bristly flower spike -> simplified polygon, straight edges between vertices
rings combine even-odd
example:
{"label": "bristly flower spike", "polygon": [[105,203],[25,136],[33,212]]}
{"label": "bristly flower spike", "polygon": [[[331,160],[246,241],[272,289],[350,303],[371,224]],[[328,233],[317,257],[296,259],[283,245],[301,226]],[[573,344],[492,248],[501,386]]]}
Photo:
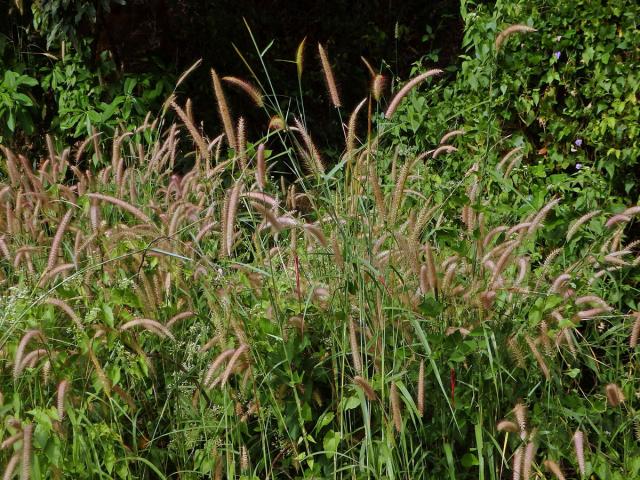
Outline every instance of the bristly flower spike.
{"label": "bristly flower spike", "polygon": [[332,103],[336,108],[341,107],[341,102],[338,91],[333,72],[327,55],[325,50],[319,42],[318,49],[323,71],[325,79]]}

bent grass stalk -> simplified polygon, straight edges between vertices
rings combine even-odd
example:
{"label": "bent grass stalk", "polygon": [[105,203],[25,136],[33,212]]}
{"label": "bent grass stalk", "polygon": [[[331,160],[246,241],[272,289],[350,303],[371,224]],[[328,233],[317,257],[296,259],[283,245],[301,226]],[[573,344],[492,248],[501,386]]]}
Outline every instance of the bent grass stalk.
{"label": "bent grass stalk", "polygon": [[367,101],[367,97],[358,104],[352,113],[349,119],[347,132],[346,145],[346,156],[349,162],[350,162],[353,157],[353,153],[355,148],[356,134],[356,128],[359,111],[360,111]]}
{"label": "bent grass stalk", "polygon": [[554,460],[549,460],[549,459],[544,461],[544,465],[546,469],[555,475],[555,477],[559,480],[566,480],[566,479],[562,471],[559,466]]}
{"label": "bent grass stalk", "polygon": [[194,142],[198,148],[201,156],[205,160],[209,158],[209,152],[208,147],[204,139],[198,130],[195,125],[192,117],[175,103],[175,101],[169,102],[187,128]]}
{"label": "bent grass stalk", "polygon": [[220,80],[215,70],[211,68],[211,75],[215,96],[218,104],[218,108],[221,120],[223,124],[228,144],[230,148],[236,148],[236,136],[231,118],[231,116]]}
{"label": "bent grass stalk", "polygon": [[300,83],[302,75],[304,66],[304,53],[306,42],[306,38],[305,36],[299,44],[296,50],[295,61],[297,72],[298,80]]}
{"label": "bent grass stalk", "polygon": [[245,93],[254,102],[256,106],[260,108],[264,107],[262,95],[259,90],[248,82],[239,78],[231,76],[224,76],[222,80],[238,88]]}
{"label": "bent grass stalk", "polygon": [[149,331],[157,335],[171,339],[173,341],[175,341],[175,338],[168,328],[156,321],[151,319],[143,318],[138,318],[127,322],[119,327],[119,331],[125,331],[137,326],[140,326]]}
{"label": "bent grass stalk", "polygon": [[39,338],[42,342],[44,339],[44,334],[39,330],[31,330],[26,332],[19,343],[15,356],[14,361],[14,367],[13,376],[16,380],[21,371],[24,355],[25,350],[29,342],[33,339]]}
{"label": "bent grass stalk", "polygon": [[59,384],[57,390],[57,410],[59,422],[63,420],[65,411],[64,410],[66,393],[70,383],[66,380],[62,380]]}
{"label": "bent grass stalk", "polygon": [[128,203],[120,199],[107,195],[96,193],[92,193],[88,194],[89,199],[97,200],[105,202],[110,203],[130,213],[141,221],[145,224],[149,225],[153,225],[152,220],[139,209]]}
{"label": "bent grass stalk", "polygon": [[62,219],[59,225],[55,235],[53,239],[50,252],[47,263],[47,270],[51,271],[57,263],[60,245],[62,241],[62,238],[71,220],[73,214],[73,210],[68,210]]}
{"label": "bent grass stalk", "polygon": [[293,119],[297,129],[301,136],[306,147],[305,157],[305,161],[309,170],[316,175],[320,175],[325,173],[325,168],[324,163],[317,148],[316,147],[310,135],[300,120],[296,119]]}
{"label": "bent grass stalk", "polygon": [[495,41],[495,47],[496,51],[500,51],[502,45],[508,38],[514,34],[519,33],[527,33],[536,32],[536,29],[528,26],[520,24],[515,24],[517,25],[512,25],[500,32]]}
{"label": "bent grass stalk", "polygon": [[385,113],[385,118],[390,119],[393,115],[404,98],[411,90],[428,78],[442,74],[444,72],[439,69],[432,69],[419,75],[408,82],[404,86],[392,99]]}
{"label": "bent grass stalk", "polygon": [[353,381],[357,386],[361,388],[368,400],[373,401],[377,400],[377,396],[374,390],[371,386],[363,377],[359,376],[353,377]]}
{"label": "bent grass stalk", "polygon": [[21,458],[20,453],[15,453],[10,459],[5,468],[2,479],[5,480],[11,480],[14,476],[16,469],[20,462]]}
{"label": "bent grass stalk", "polygon": [[245,354],[249,349],[248,345],[244,344],[235,350],[229,361],[227,367],[221,376],[215,381],[214,380],[214,385],[219,383],[221,387],[224,387],[236,364],[241,355]]}

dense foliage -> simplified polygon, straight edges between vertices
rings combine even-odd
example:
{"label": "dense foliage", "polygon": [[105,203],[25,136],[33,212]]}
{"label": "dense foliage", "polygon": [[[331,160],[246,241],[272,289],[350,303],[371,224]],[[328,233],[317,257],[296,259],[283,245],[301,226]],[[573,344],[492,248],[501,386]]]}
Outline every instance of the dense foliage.
{"label": "dense foliage", "polygon": [[[206,69],[223,133],[210,136],[196,118],[199,106],[167,85],[152,90],[156,77],[124,79],[122,100],[98,101],[103,94],[63,80],[95,75],[83,60],[71,60],[58,74],[9,76],[10,94],[28,111],[33,82],[65,90],[57,98],[73,112],[58,123],[71,137],[42,137],[43,158],[23,156],[27,146],[2,146],[0,189],[0,462],[7,480],[20,473],[23,478],[267,478],[640,479],[639,291],[640,255],[637,155],[637,6],[628,1],[587,2],[582,10],[534,0],[487,5],[462,1],[465,55],[458,69],[423,71],[436,57],[417,62],[413,80],[385,89],[389,70],[370,68],[371,87],[357,107],[344,98],[325,48],[303,41],[294,60],[300,92],[294,97],[279,96],[270,72],[269,49],[257,42],[250,82],[195,64],[177,83]],[[326,78],[330,110],[344,126],[344,142],[322,150],[315,141],[334,123],[314,124],[306,114],[305,78],[312,69]],[[231,114],[241,94],[271,121],[264,131]],[[162,102],[159,114],[146,116],[139,95]],[[28,133],[24,118],[14,113],[13,140]],[[111,68],[105,56],[99,68]]]}
{"label": "dense foliage", "polygon": [[[395,128],[414,137],[419,151],[434,143],[453,124],[465,129],[476,137],[477,148],[490,148],[486,159],[496,163],[502,152],[516,146],[523,148],[530,175],[539,186],[552,174],[553,184],[565,184],[574,173],[582,168],[594,170],[608,185],[590,192],[606,199],[612,194],[637,200],[640,178],[638,160],[640,106],[637,101],[640,84],[640,31],[637,25],[640,9],[637,2],[622,0],[602,2],[552,2],[511,0],[489,6],[481,2],[462,1],[462,10],[466,25],[463,45],[466,50],[453,83],[438,86],[406,106],[405,115]],[[493,38],[506,26],[516,22],[537,28],[534,34],[513,40],[507,53],[498,53],[492,46]],[[458,173],[465,168],[465,162],[456,162],[455,166],[447,165],[449,171]]]}

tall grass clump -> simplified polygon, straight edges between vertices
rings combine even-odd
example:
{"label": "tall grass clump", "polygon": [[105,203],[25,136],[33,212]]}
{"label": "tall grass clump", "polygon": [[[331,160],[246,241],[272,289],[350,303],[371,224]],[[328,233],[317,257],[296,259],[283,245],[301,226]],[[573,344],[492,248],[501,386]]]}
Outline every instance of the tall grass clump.
{"label": "tall grass clump", "polygon": [[[513,173],[524,158],[516,151],[497,168],[476,142],[468,127],[449,130],[425,152],[390,140],[395,114],[438,69],[421,72],[385,101],[378,93],[354,106],[341,103],[325,49],[319,44],[319,55],[333,105],[351,111],[341,158],[329,158],[313,140],[315,126],[242,78],[211,76],[224,135],[209,139],[194,123],[191,102],[169,99],[181,123],[168,125],[166,119],[139,127],[154,131],[147,137],[117,135],[109,145],[91,140],[59,153],[52,144],[47,158],[27,158],[4,147],[5,166],[0,171],[0,284],[3,290],[0,305],[0,463],[9,479],[20,470],[23,478],[525,478],[638,478],[640,446],[633,430],[638,423],[638,242],[634,235],[640,210],[636,205],[594,204],[585,214],[569,198],[548,190],[531,199],[521,193],[527,179]],[[251,139],[244,120],[234,121],[224,92],[228,85],[242,90],[281,125]],[[465,174],[443,182],[443,158],[466,157]],[[99,170],[83,169],[81,159],[91,151],[102,157],[110,145],[113,161]],[[178,154],[193,159],[192,168],[178,174],[173,163]],[[495,48],[508,49],[507,34],[531,30],[511,27],[498,36]],[[302,42],[295,62],[302,77]],[[556,221],[560,214],[574,217],[569,225]],[[291,173],[281,174],[277,163],[284,162]]]}

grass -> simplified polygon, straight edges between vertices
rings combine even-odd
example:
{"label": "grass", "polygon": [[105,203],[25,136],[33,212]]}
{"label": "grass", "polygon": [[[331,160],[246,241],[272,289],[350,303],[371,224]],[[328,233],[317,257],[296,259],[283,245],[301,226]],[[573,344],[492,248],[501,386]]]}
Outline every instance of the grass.
{"label": "grass", "polygon": [[[68,151],[51,151],[47,160],[25,159],[5,148],[6,165],[0,185],[1,214],[0,393],[0,462],[8,479],[21,470],[22,478],[320,478],[639,478],[640,472],[637,341],[640,317],[630,306],[637,297],[638,245],[629,235],[639,208],[613,211],[609,204],[570,225],[554,225],[554,213],[566,200],[548,195],[538,207],[518,190],[525,183],[513,154],[495,166],[477,152],[463,177],[440,183],[435,160],[469,148],[461,131],[445,137],[447,143],[419,156],[388,147],[389,123],[372,91],[349,120],[344,156],[326,162],[313,140],[313,128],[276,103],[276,96],[262,91],[265,110],[285,123],[256,141],[240,140],[215,71],[213,81],[229,148],[222,148],[222,137],[207,139],[195,124],[191,103],[169,99],[182,125],[144,124],[139,136],[120,135],[113,139],[110,162],[94,172],[78,168],[83,157],[110,158],[97,143],[88,142],[74,163]],[[407,83],[388,104],[388,118],[431,71]],[[182,152],[191,157],[193,168],[183,175],[175,174],[174,161]],[[321,58],[333,102],[339,98],[326,53]],[[569,241],[551,253],[546,239],[560,228]],[[506,190],[515,204],[507,213],[497,205]],[[255,97],[243,79],[230,81]],[[184,152],[178,147],[191,141],[194,147]],[[280,172],[283,163],[295,173]]]}

